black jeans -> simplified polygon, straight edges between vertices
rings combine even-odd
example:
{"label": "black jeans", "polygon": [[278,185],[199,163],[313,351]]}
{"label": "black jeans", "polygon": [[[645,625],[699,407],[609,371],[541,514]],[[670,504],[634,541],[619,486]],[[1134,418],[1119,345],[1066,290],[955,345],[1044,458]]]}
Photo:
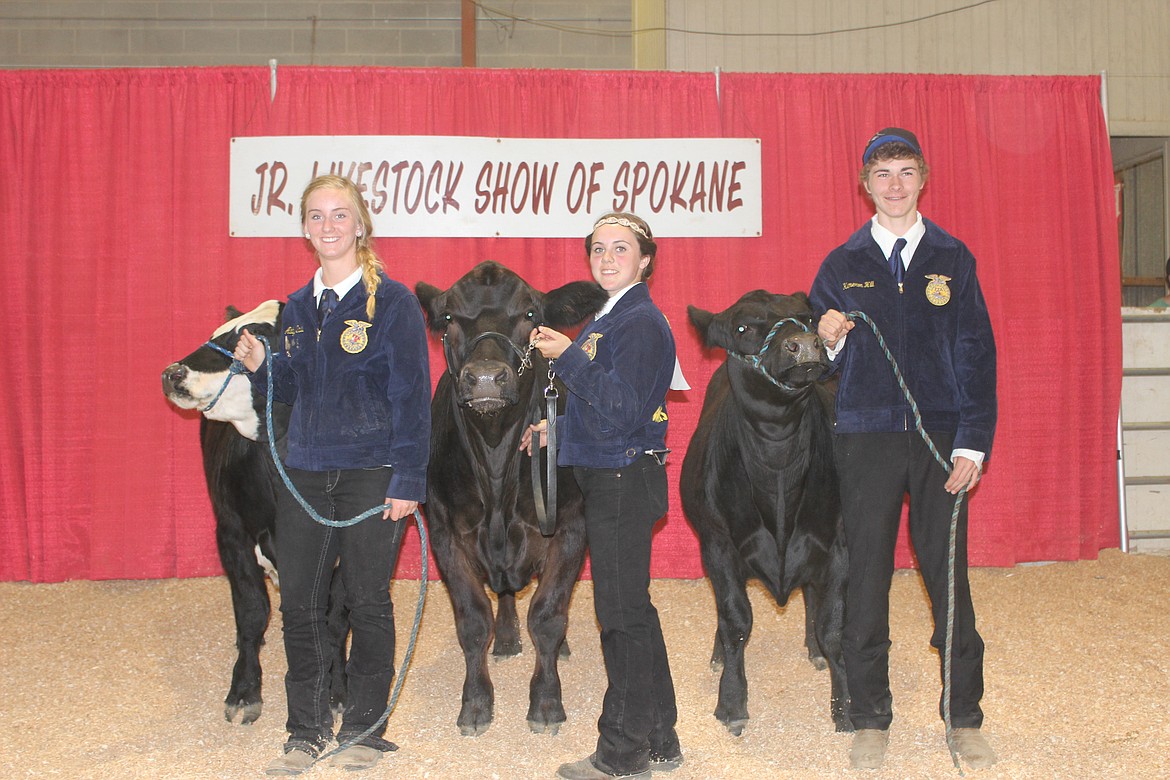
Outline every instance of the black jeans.
{"label": "black jeans", "polygon": [[[943,681],[948,671],[943,666],[946,635],[949,530],[955,497],[943,489],[949,474],[935,461],[917,431],[894,433],[841,434],[836,437],[836,457],[840,475],[843,521],[849,558],[849,567],[843,647],[851,703],[849,713],[855,729],[887,729],[892,721],[892,697],[889,686],[889,595],[904,494],[909,494],[909,532],[920,570],[931,603],[934,628],[931,643],[938,650]],[[984,644],[977,631],[967,571],[967,502],[965,498],[958,518],[955,567],[955,602],[951,692],[951,719],[953,728],[978,727],[982,724],[983,666]],[[954,435],[931,432],[932,441],[943,458],[949,458]]]}
{"label": "black jeans", "polygon": [[[325,621],[333,568],[337,563],[344,587],[352,638],[347,667],[347,700],[338,741],[357,736],[375,723],[385,711],[394,671],[395,634],[389,584],[398,554],[395,524],[375,514],[347,528],[333,528],[314,521],[287,491],[279,491],[276,536],[284,643],[289,666],[285,681],[288,704],[288,746],[304,747],[315,754],[334,736],[330,703],[330,665],[337,651]],[[390,467],[320,472],[287,469],[291,482],[318,514],[330,520],[346,520],[384,502],[391,475]],[[379,739],[385,729],[385,723],[365,741],[384,750],[386,744]]]}
{"label": "black jeans", "polygon": [[650,456],[643,456],[627,467],[618,469],[573,468],[584,497],[586,527],[593,582],[595,613],[601,628],[601,641],[608,682],[598,726],[597,767],[610,774],[630,774],[646,770],[650,752],[670,758],[681,752],[675,728],[677,717],[675,694],[659,620],[649,595],[651,540],[653,526],[667,511],[667,487],[665,469]]}

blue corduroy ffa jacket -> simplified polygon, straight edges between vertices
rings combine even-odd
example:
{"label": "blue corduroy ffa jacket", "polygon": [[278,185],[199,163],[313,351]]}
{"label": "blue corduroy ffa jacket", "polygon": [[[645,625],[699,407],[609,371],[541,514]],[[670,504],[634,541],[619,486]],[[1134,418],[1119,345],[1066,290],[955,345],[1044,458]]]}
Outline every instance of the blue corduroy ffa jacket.
{"label": "blue corduroy ffa jacket", "polygon": [[290,295],[281,315],[281,330],[274,348],[271,383],[262,366],[253,378],[254,387],[265,393],[270,385],[275,399],[292,405],[288,436],[287,466],[312,471],[365,468],[386,465],[394,467],[386,497],[423,502],[426,497],[426,473],[429,455],[431,387],[426,333],[419,302],[405,286],[383,275],[376,294],[376,309],[372,324],[366,315],[367,294],[363,284],[357,284],[342,298],[317,337],[317,316],[312,282]]}
{"label": "blue corduroy ffa jacket", "polygon": [[640,282],[628,290],[604,317],[591,321],[555,362],[554,369],[570,393],[562,420],[558,465],[597,468],[621,468],[631,463],[649,449],[664,450],[667,425],[665,401],[675,366],[675,343],[666,318],[651,299],[646,285]]}
{"label": "blue corduroy ffa jacket", "polygon": [[[997,418],[995,345],[987,307],[976,276],[976,261],[965,245],[930,221],[924,219],[926,231],[907,269],[902,294],[867,223],[825,259],[809,292],[817,317],[830,309],[864,312],[875,322],[898,364],[921,413],[925,430],[955,433],[954,447],[990,454]],[[836,430],[840,433],[913,431],[913,414],[896,381],[889,363],[868,324],[857,319],[834,363],[840,369]]]}

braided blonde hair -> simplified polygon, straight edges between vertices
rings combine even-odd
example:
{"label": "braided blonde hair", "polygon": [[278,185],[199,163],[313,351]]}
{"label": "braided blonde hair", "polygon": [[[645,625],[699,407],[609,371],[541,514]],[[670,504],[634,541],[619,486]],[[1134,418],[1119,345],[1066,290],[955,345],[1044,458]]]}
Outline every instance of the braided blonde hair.
{"label": "braided blonde hair", "polygon": [[339,191],[346,196],[361,227],[361,235],[356,238],[356,256],[362,272],[362,282],[367,293],[366,314],[369,319],[373,321],[376,305],[375,294],[380,283],[380,274],[384,268],[383,263],[371,245],[372,219],[367,206],[358,189],[348,178],[331,174],[317,176],[305,187],[300,204],[300,217],[303,225],[306,217],[306,205],[310,195],[319,190],[326,189]]}

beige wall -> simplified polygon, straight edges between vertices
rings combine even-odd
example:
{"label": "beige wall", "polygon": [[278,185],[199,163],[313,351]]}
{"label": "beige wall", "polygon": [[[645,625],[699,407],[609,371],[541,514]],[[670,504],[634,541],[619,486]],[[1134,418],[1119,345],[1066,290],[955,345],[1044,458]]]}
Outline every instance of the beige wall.
{"label": "beige wall", "polygon": [[[122,0],[118,1],[31,2],[4,0],[0,3],[0,68],[267,65],[270,59],[289,65],[446,67],[462,65],[461,0],[386,0],[377,2],[204,0],[200,2]],[[476,20],[477,65],[488,67],[625,69],[631,67],[631,0],[542,0],[538,2],[491,0],[486,5],[501,8],[499,13],[480,7]]]}
{"label": "beige wall", "polygon": [[[1017,75],[1106,74],[1108,115],[1112,136],[1170,135],[1170,2],[1166,0],[901,0],[739,0],[725,4],[696,0],[667,0],[667,27],[689,31],[667,33],[666,58],[669,69],[783,72],[895,72]],[[719,35],[697,35],[698,31],[723,33]]]}
{"label": "beige wall", "polygon": [[[681,0],[486,0],[476,13],[477,64],[484,67],[707,70],[809,72],[898,72],[1017,74],[1105,74],[1110,131],[1113,136],[1170,136],[1170,0]],[[0,67],[79,67],[237,65],[297,64],[441,67],[461,65],[461,0],[299,1],[202,0],[41,1],[7,0],[0,2]]]}

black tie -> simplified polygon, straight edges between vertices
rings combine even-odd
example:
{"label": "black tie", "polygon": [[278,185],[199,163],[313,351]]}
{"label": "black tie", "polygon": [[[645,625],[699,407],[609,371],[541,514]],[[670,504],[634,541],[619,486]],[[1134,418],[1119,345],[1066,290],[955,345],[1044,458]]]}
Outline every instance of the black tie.
{"label": "black tie", "polygon": [[322,328],[325,322],[335,309],[339,300],[337,293],[331,288],[325,288],[322,292],[318,304],[318,330]]}
{"label": "black tie", "polygon": [[898,238],[895,242],[889,260],[890,271],[894,275],[901,293],[904,279],[905,271],[901,255],[902,249],[906,246],[907,242],[905,238]]}

